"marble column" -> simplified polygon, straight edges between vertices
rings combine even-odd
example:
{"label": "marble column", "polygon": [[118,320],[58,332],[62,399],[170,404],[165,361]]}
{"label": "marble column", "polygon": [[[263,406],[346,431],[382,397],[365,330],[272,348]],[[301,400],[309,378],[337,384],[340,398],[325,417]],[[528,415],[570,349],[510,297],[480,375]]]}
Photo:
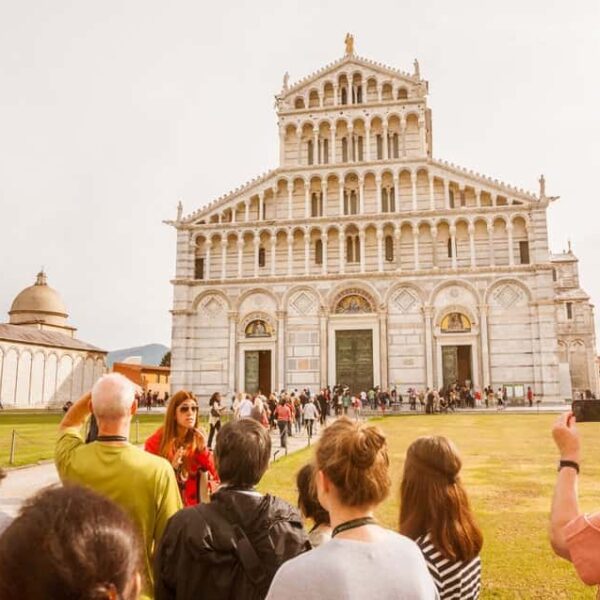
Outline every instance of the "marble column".
{"label": "marble column", "polygon": [[322,306],[319,311],[319,338],[320,354],[319,358],[320,366],[320,388],[323,388],[327,386],[328,370],[327,333],[328,315],[327,310]]}
{"label": "marble column", "polygon": [[259,238],[258,236],[254,238],[254,277],[258,279],[259,273],[259,263],[260,241],[260,236]]}
{"label": "marble column", "polygon": [[413,226],[413,243],[414,265],[414,269],[419,271],[419,231],[417,226]]}
{"label": "marble column", "polygon": [[243,274],[243,257],[244,241],[243,237],[238,239],[237,243],[238,255],[237,262],[238,278],[242,278]]}
{"label": "marble column", "polygon": [[476,268],[476,261],[475,238],[475,228],[473,224],[469,224],[468,231],[469,236],[470,252],[470,264],[471,268]]}
{"label": "marble column", "polygon": [[371,130],[370,126],[367,126],[366,131],[366,160],[370,162],[371,160]]}
{"label": "marble column", "polygon": [[287,235],[287,268],[288,276],[293,276],[293,232],[290,230]]}
{"label": "marble column", "polygon": [[364,229],[359,231],[360,255],[360,272],[364,274],[366,267],[366,249],[365,247],[366,237]]}
{"label": "marble column", "polygon": [[377,245],[378,271],[383,272],[383,239],[384,235],[382,229],[378,228],[376,233]]}
{"label": "marble column", "polygon": [[280,128],[279,133],[279,141],[280,145],[279,149],[280,159],[280,165],[285,165],[285,130]]}
{"label": "marble column", "polygon": [[227,252],[227,239],[223,238],[221,241],[221,279],[226,279],[226,270],[227,264],[226,266]]}
{"label": "marble column", "polygon": [[248,200],[247,199],[244,203],[245,209],[245,222],[249,222],[250,219],[249,216],[250,201]]}
{"label": "marble column", "polygon": [[430,206],[430,210],[435,210],[435,204],[434,183],[434,175],[431,173],[429,173],[429,184]]}
{"label": "marble column", "polygon": [[394,181],[394,198],[395,212],[400,212],[400,174],[399,172],[395,174],[393,181]]}
{"label": "marble column", "polygon": [[488,315],[489,307],[486,305],[479,305],[480,325],[480,330],[481,346],[483,386],[488,386],[492,384],[490,372],[489,344],[488,337]]}
{"label": "marble column", "polygon": [[379,311],[378,315],[379,327],[380,359],[380,376],[381,386],[384,391],[388,388],[388,375],[389,371],[388,364],[388,354],[387,309]]}
{"label": "marble column", "polygon": [[481,208],[482,204],[481,203],[481,190],[479,189],[475,189],[476,200],[476,204],[478,208]]}
{"label": "marble column", "polygon": [[399,226],[397,226],[394,231],[395,254],[396,264],[396,271],[400,274],[402,266],[401,255],[401,230]]}
{"label": "marble column", "polygon": [[509,266],[514,266],[514,254],[513,231],[513,227],[512,223],[508,223],[507,227],[508,241],[508,248]]}
{"label": "marble column", "polygon": [[449,186],[449,182],[448,178],[443,180],[444,186],[444,199],[445,209],[449,209],[450,207],[450,201]]}
{"label": "marble column", "polygon": [[364,191],[364,179],[360,178],[362,179],[359,179],[359,211],[360,215],[365,213]]}
{"label": "marble column", "polygon": [[286,318],[287,314],[286,311],[277,311],[276,313],[278,329],[277,334],[277,385],[278,391],[286,388],[285,373],[285,357],[286,335]]}
{"label": "marble column", "polygon": [[328,235],[325,231],[321,236],[322,248],[322,271],[323,275],[326,275],[328,270]]}
{"label": "marble column", "polygon": [[310,183],[305,181],[304,183],[305,195],[305,218],[309,218],[311,216],[311,212],[310,207],[311,207],[310,188]]}
{"label": "marble column", "polygon": [[265,192],[264,191],[260,193],[259,194],[259,201],[258,212],[258,216],[257,220],[260,221],[264,220],[264,208]]}
{"label": "marble column", "polygon": [[452,262],[452,269],[457,269],[457,253],[456,232],[456,228],[453,224],[449,229],[450,236],[450,240],[452,259],[451,264]]}
{"label": "marble column", "polygon": [[345,263],[346,259],[345,254],[345,246],[346,236],[345,231],[341,230],[339,232],[339,273],[345,273]]}
{"label": "marble column", "polygon": [[376,212],[382,213],[383,211],[382,192],[382,181],[381,177],[376,177],[376,196],[377,208]]}
{"label": "marble column", "polygon": [[415,171],[411,171],[412,196],[412,210],[416,212],[418,206],[417,201],[417,172]]}
{"label": "marble column", "polygon": [[236,386],[235,375],[237,370],[236,365],[236,332],[238,320],[238,313],[235,311],[229,311],[228,314],[229,334],[228,347],[228,381],[229,397],[237,391]]}
{"label": "marble column", "polygon": [[304,271],[305,275],[310,275],[310,234],[308,231],[305,231],[304,236]]}
{"label": "marble column", "polygon": [[212,238],[208,238],[205,243],[206,248],[205,253],[205,279],[207,280],[211,279],[211,254]]}
{"label": "marble column", "polygon": [[345,214],[344,211],[344,184],[341,180],[339,183],[339,215],[342,216]]}
{"label": "marble column", "polygon": [[424,323],[425,329],[425,351],[426,373],[426,386],[431,389],[434,387],[433,355],[433,336],[432,323],[433,307],[429,305],[424,305],[423,308]]}
{"label": "marble column", "polygon": [[488,240],[489,256],[490,266],[495,266],[495,262],[494,239],[494,228],[493,223],[488,222],[487,227],[488,236]]}
{"label": "marble column", "polygon": [[431,228],[432,248],[432,263],[433,269],[438,269],[438,230],[436,226]]}
{"label": "marble column", "polygon": [[335,165],[336,161],[336,146],[335,148],[336,141],[335,130],[335,126],[333,126],[330,130],[330,140],[329,157],[330,155],[329,162]]}
{"label": "marble column", "polygon": [[407,155],[406,140],[406,131],[407,127],[406,120],[407,119],[403,118],[401,120],[401,138],[402,152],[402,156],[405,158]]}
{"label": "marble column", "polygon": [[293,216],[293,182],[288,182],[288,219],[292,220]]}
{"label": "marble column", "polygon": [[270,241],[271,243],[270,262],[271,260],[270,270],[272,278],[276,275],[276,250],[277,240],[276,233],[273,233]]}
{"label": "marble column", "polygon": [[319,147],[319,137],[318,130],[317,128],[313,128],[313,164],[315,165],[319,164],[319,151],[318,153]]}

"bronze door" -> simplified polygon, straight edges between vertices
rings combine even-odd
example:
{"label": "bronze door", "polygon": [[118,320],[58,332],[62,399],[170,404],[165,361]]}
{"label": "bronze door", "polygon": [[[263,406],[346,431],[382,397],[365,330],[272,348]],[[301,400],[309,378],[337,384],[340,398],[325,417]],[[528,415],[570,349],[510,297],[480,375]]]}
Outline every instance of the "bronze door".
{"label": "bronze door", "polygon": [[366,391],[373,386],[374,379],[373,374],[373,341],[372,330],[340,330],[336,331],[336,383],[349,387],[352,394],[358,394],[362,391]]}
{"label": "bronze door", "polygon": [[472,382],[471,358],[471,345],[462,345],[460,346],[442,346],[443,382],[445,387],[457,384],[461,386]]}
{"label": "bronze door", "polygon": [[263,350],[259,351],[245,351],[245,393],[254,394],[260,390],[265,396],[271,393],[271,350]]}

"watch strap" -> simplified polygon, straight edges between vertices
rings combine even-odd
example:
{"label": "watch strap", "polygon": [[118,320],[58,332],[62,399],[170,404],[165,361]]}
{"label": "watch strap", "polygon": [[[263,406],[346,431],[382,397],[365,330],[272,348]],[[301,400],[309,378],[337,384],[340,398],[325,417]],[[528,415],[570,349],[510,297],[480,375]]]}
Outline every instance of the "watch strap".
{"label": "watch strap", "polygon": [[568,460],[560,460],[559,463],[558,471],[559,471],[564,467],[569,467],[574,468],[578,475],[580,471],[580,467],[578,463],[574,461]]}

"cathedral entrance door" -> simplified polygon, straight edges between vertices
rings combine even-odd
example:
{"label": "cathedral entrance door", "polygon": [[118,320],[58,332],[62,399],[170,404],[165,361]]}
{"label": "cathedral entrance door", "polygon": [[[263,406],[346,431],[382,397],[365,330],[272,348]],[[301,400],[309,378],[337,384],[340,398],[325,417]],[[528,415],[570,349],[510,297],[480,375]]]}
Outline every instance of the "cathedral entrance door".
{"label": "cathedral entrance door", "polygon": [[373,330],[367,330],[339,330],[335,331],[336,341],[336,383],[348,386],[352,394],[358,395],[362,390],[366,391],[373,386],[374,379],[373,370]]}
{"label": "cathedral entrance door", "polygon": [[271,350],[256,350],[254,351],[246,351],[244,364],[245,370],[245,393],[254,394],[260,390],[263,394],[268,396],[271,392]]}
{"label": "cathedral entrance door", "polygon": [[444,388],[456,384],[461,385],[470,385],[472,382],[472,368],[471,345],[460,345],[456,346],[442,346],[443,381]]}

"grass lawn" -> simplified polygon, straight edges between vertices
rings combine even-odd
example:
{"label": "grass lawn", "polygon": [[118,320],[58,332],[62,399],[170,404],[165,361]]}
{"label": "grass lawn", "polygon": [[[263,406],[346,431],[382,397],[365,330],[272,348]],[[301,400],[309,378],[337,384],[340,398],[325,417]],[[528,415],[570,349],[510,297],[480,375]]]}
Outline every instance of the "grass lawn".
{"label": "grass lawn", "polygon": [[[377,516],[387,527],[396,528],[399,509],[399,485],[406,448],[416,437],[433,433],[445,435],[456,442],[463,457],[463,478],[484,534],[483,563],[483,599],[595,599],[595,591],[579,583],[572,568],[567,562],[555,557],[550,550],[547,532],[549,508],[556,474],[557,454],[549,433],[555,415],[504,415],[469,415],[389,417],[372,419],[387,435],[390,448],[393,489],[391,496],[380,508]],[[600,424],[590,423],[579,425],[583,440],[584,455],[580,492],[582,509],[588,511],[600,508],[600,434]],[[278,460],[270,469],[261,483],[261,488],[295,502],[295,473],[312,455],[311,448]],[[391,556],[387,568],[400,568]]]}
{"label": "grass lawn", "polygon": [[[0,466],[19,466],[53,458],[55,440],[59,422],[62,418],[62,413],[54,413],[46,411],[2,411],[0,415]],[[143,442],[164,420],[164,414],[151,414],[140,412],[138,418],[140,424],[136,426],[135,418],[132,425],[130,438],[132,442]],[[15,461],[14,465],[9,465],[10,447],[13,429],[17,431]]]}

